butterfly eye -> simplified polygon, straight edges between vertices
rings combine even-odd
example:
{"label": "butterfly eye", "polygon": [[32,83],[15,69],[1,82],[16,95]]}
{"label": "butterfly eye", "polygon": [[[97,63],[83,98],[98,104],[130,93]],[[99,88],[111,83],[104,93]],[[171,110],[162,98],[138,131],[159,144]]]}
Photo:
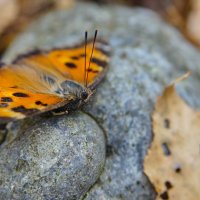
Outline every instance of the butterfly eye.
{"label": "butterfly eye", "polygon": [[83,100],[87,99],[88,95],[88,93],[84,91],[81,93],[81,97]]}

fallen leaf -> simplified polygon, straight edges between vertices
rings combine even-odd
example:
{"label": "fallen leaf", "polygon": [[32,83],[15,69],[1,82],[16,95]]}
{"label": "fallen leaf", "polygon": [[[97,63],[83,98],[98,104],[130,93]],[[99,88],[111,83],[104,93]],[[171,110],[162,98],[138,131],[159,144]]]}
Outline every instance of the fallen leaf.
{"label": "fallen leaf", "polygon": [[191,34],[191,36],[195,38],[198,42],[200,45],[200,28],[199,24],[200,18],[200,0],[196,0],[194,1],[195,0],[191,1],[193,2],[192,6],[192,10],[189,15],[186,24],[187,22],[187,29],[189,34]]}
{"label": "fallen leaf", "polygon": [[67,9],[72,7],[76,2],[76,0],[56,0],[55,3],[55,7],[59,9]]}
{"label": "fallen leaf", "polygon": [[19,8],[16,0],[0,0],[0,20],[1,18],[0,25],[0,35],[4,30],[4,29],[14,21],[18,14],[19,10]]}
{"label": "fallen leaf", "polygon": [[20,5],[20,17],[22,16],[26,18],[26,17],[31,16],[33,16],[39,13],[44,12],[49,8],[53,7],[53,6],[55,2],[55,0],[33,0],[35,1],[27,0],[17,0],[18,2],[19,7]]}
{"label": "fallen leaf", "polygon": [[180,200],[196,200],[200,199],[200,188],[199,190],[200,182],[200,111],[195,111],[188,106],[176,92],[175,87],[176,84],[189,76],[189,72],[176,80],[165,89],[162,95],[157,100],[152,117],[152,125],[154,136],[153,141],[144,162],[144,170],[157,192],[157,200]]}
{"label": "fallen leaf", "polygon": [[0,16],[2,20],[1,19],[0,26],[0,55],[2,54],[18,34],[24,30],[26,26],[36,19],[40,16],[48,12],[53,10],[62,8],[63,9],[68,9],[72,7],[75,2],[75,0],[37,0],[33,1],[29,0],[0,0]]}

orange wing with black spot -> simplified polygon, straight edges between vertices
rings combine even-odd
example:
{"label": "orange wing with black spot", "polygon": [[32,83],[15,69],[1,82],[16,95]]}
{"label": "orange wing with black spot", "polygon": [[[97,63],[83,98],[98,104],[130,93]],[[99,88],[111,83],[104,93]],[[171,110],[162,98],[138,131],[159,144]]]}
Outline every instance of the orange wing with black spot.
{"label": "orange wing with black spot", "polygon": [[19,88],[6,88],[0,87],[0,101],[1,99],[0,106],[0,123],[5,123],[16,119],[20,119],[40,113],[49,110],[58,108],[61,105],[65,103],[64,99],[59,97],[55,95],[39,93],[35,93],[30,91]]}
{"label": "orange wing with black spot", "polygon": [[0,123],[2,123],[17,119],[21,119],[25,117],[35,115],[40,113],[58,108],[67,104],[71,101],[70,95],[66,97],[55,92],[61,88],[61,83],[66,80],[71,80],[81,85],[85,85],[85,62],[86,62],[88,77],[88,87],[93,89],[102,78],[106,71],[109,58],[109,46],[104,41],[98,41],[96,42],[90,66],[88,69],[93,42],[88,42],[87,49],[86,61],[85,58],[85,45],[81,44],[74,47],[68,48],[53,49],[49,51],[35,51],[25,55],[21,55],[10,65],[3,65],[0,69]]}
{"label": "orange wing with black spot", "polygon": [[[83,43],[71,48],[66,48],[54,49],[50,51],[37,51],[24,55],[18,57],[14,62],[14,64],[23,65],[30,67],[34,67],[38,68],[38,67],[45,71],[49,73],[56,74],[58,77],[58,74],[66,79],[69,79],[77,82],[80,84],[84,85],[85,63],[85,44]],[[103,76],[106,71],[107,67],[106,67],[109,60],[110,54],[110,47],[105,41],[97,40],[95,43],[93,54],[91,61],[90,68],[89,66],[90,58],[93,46],[93,42],[91,41],[87,44],[86,63],[86,70],[88,74],[88,78],[87,81],[89,86],[96,85],[96,82]]]}

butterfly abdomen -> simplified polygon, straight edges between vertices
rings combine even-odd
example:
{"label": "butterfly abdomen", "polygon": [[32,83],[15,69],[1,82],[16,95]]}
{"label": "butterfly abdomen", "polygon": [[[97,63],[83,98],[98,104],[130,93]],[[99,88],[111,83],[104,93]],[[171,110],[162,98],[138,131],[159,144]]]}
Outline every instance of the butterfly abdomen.
{"label": "butterfly abdomen", "polygon": [[65,105],[59,108],[55,109],[54,109],[52,113],[57,115],[65,113],[69,111],[76,110],[77,108],[78,107],[79,107],[81,103],[81,99],[78,98],[69,102]]}

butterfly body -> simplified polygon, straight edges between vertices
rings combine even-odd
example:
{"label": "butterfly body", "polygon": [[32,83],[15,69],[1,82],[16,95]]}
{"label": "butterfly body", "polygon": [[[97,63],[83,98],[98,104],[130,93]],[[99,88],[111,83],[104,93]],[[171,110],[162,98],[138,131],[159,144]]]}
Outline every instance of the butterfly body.
{"label": "butterfly body", "polygon": [[90,88],[87,88],[73,81],[67,80],[62,83],[61,82],[61,86],[60,90],[54,91],[63,97],[66,101],[67,102],[65,105],[53,110],[53,114],[60,114],[67,112],[71,110],[74,110],[78,108],[89,100],[90,96],[94,93],[93,92]]}
{"label": "butterfly body", "polygon": [[[109,56],[110,50],[109,45],[105,42],[100,40],[95,42],[95,48],[93,42],[89,41],[87,45],[87,54],[84,43],[68,48],[56,48],[46,51],[37,50],[24,55],[19,55],[11,65],[2,64],[0,68],[0,123],[8,122],[13,120],[20,119],[30,116],[36,115],[44,112],[51,111],[55,113],[63,113],[77,108],[88,101],[94,90],[98,84],[103,78],[107,70],[107,64],[109,60]],[[93,53],[92,57],[89,56]]]}

